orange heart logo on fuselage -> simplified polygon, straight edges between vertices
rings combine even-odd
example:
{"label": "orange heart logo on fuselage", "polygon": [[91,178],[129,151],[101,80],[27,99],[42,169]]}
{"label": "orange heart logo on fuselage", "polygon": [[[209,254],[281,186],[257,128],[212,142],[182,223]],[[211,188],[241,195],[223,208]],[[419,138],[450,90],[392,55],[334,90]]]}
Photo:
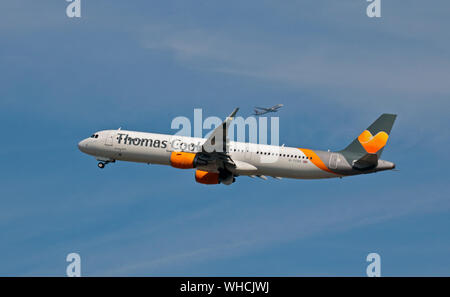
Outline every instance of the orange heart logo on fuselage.
{"label": "orange heart logo on fuselage", "polygon": [[377,152],[385,146],[387,142],[389,136],[386,132],[382,131],[373,136],[370,131],[366,130],[365,131],[361,133],[358,139],[361,144],[367,152],[373,154]]}

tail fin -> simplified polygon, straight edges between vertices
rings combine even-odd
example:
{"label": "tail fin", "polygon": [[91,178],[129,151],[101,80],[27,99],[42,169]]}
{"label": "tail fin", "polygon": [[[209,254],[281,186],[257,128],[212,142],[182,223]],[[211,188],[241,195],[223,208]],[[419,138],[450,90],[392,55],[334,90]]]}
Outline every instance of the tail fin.
{"label": "tail fin", "polygon": [[382,114],[377,120],[364,131],[349,145],[341,152],[351,153],[362,157],[367,154],[376,154],[378,159],[379,159],[387,142],[388,138],[397,115],[393,114]]}

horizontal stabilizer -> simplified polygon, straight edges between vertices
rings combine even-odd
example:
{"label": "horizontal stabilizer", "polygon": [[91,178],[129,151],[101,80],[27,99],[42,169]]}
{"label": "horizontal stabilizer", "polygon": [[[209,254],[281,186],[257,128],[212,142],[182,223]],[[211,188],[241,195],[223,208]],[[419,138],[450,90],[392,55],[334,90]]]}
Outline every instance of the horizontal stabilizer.
{"label": "horizontal stabilizer", "polygon": [[366,169],[370,169],[377,166],[378,164],[378,158],[377,154],[365,154],[364,156],[357,160],[353,161],[353,162],[352,166],[357,169],[363,170]]}

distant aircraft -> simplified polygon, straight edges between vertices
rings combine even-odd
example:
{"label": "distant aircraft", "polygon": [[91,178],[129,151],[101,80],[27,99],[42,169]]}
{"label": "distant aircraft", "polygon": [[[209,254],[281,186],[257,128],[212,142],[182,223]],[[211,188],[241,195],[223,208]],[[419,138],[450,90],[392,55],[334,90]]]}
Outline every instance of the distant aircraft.
{"label": "distant aircraft", "polygon": [[255,107],[254,114],[255,115],[260,116],[258,115],[263,115],[270,112],[277,112],[278,110],[279,109],[285,105],[282,104],[278,104],[269,108],[259,107]]}
{"label": "distant aircraft", "polygon": [[242,176],[258,177],[265,180],[269,176],[274,178],[315,179],[343,177],[395,169],[395,164],[381,159],[381,155],[389,137],[390,132],[396,118],[395,114],[383,114],[370,126],[365,130],[343,150],[333,152],[281,146],[236,142],[230,141],[227,136],[229,126],[238,111],[237,107],[224,122],[214,130],[208,139],[132,131],[120,130],[105,130],[94,133],[91,137],[83,140],[78,145],[79,149],[85,153],[93,156],[99,161],[98,168],[104,168],[106,164],[118,161],[124,161],[168,165],[180,169],[195,169],[195,181],[204,184],[220,184],[230,185],[235,181],[235,177]]}

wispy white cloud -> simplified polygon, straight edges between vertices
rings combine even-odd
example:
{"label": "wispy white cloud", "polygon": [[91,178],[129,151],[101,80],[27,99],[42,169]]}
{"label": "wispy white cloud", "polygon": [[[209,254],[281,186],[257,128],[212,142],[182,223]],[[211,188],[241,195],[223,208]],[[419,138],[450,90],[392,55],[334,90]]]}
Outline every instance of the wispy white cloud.
{"label": "wispy white cloud", "polygon": [[[447,211],[450,207],[448,199],[438,192],[428,193],[416,187],[416,193],[413,197],[411,189],[404,189],[393,191],[382,191],[364,196],[356,195],[331,202],[327,198],[326,203],[320,203],[307,207],[302,207],[289,203],[268,207],[261,205],[250,209],[244,206],[241,211],[231,210],[229,205],[220,203],[199,215],[198,219],[202,221],[210,221],[210,225],[196,226],[196,219],[179,217],[177,224],[166,222],[158,227],[170,230],[181,227],[170,239],[159,238],[157,244],[153,234],[144,230],[134,230],[135,234],[127,240],[134,243],[136,238],[142,238],[138,245],[132,244],[123,246],[121,250],[147,251],[146,253],[140,252],[126,256],[127,262],[109,263],[102,268],[98,267],[93,274],[102,275],[155,275],[167,273],[176,269],[213,260],[241,256],[253,251],[258,251],[280,243],[284,243],[332,232],[341,232],[387,221],[398,217]],[[219,212],[227,212],[228,216],[220,215]],[[315,197],[319,202],[321,197]]]}
{"label": "wispy white cloud", "polygon": [[[215,72],[221,72],[283,83],[302,88],[350,89],[378,94],[392,92],[409,96],[408,101],[417,99],[416,94],[438,96],[450,94],[450,66],[446,52],[430,47],[423,49],[423,44],[415,45],[407,41],[402,45],[397,39],[390,47],[385,39],[380,47],[375,36],[372,40],[363,33],[357,34],[352,42],[345,42],[333,36],[329,39],[324,38],[334,30],[319,33],[319,37],[294,35],[295,43],[286,36],[282,39],[268,35],[266,39],[254,38],[251,30],[236,36],[224,33],[220,31],[196,28],[190,29],[165,25],[149,25],[144,32],[143,43],[147,49],[171,51],[176,59],[187,66]],[[395,35],[401,40],[400,32],[378,33],[378,35],[387,34],[394,40]],[[342,38],[350,38],[351,33],[341,33]],[[391,100],[380,97],[380,101]],[[418,42],[426,42],[425,39]]]}

